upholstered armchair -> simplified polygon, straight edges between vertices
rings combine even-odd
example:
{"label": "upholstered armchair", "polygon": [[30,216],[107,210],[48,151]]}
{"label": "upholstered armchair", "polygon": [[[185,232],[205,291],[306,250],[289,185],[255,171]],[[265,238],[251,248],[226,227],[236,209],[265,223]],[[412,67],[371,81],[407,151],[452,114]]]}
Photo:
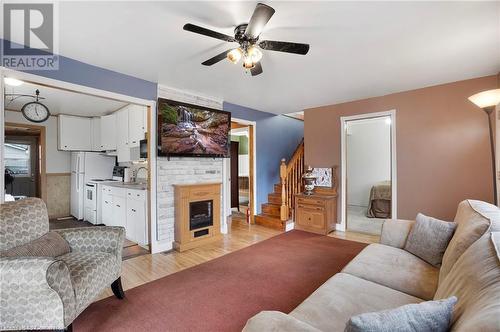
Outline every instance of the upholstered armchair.
{"label": "upholstered armchair", "polygon": [[49,232],[49,223],[45,203],[37,198],[30,198],[0,205],[0,280],[1,284],[0,297],[1,304],[0,313],[0,330],[71,330],[73,320],[111,284],[114,294],[121,299],[125,296],[121,286],[121,256],[124,239],[124,228],[102,226],[66,229]]}

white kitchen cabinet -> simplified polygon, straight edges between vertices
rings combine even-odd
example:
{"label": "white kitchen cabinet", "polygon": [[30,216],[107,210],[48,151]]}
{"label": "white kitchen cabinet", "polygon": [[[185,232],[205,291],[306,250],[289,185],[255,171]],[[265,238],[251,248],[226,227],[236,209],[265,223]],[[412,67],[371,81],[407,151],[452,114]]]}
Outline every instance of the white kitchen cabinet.
{"label": "white kitchen cabinet", "polygon": [[126,199],[123,197],[113,196],[113,225],[115,226],[119,226],[126,227],[126,218],[127,214],[126,205]]}
{"label": "white kitchen cabinet", "polygon": [[103,187],[101,193],[101,207],[102,211],[101,213],[102,223],[108,226],[114,226],[113,209],[113,200],[112,196],[106,189],[110,187]]}
{"label": "white kitchen cabinet", "polygon": [[100,117],[93,117],[91,120],[91,126],[92,134],[91,132],[92,151],[103,151],[104,149],[102,148],[101,139],[101,121]]}
{"label": "white kitchen cabinet", "polygon": [[116,137],[116,114],[114,113],[109,115],[103,116],[101,117],[100,130],[100,139],[101,143],[100,150],[107,151],[117,150]]}
{"label": "white kitchen cabinet", "polygon": [[58,150],[75,151],[92,151],[92,141],[91,136],[92,130],[92,122],[91,118],[65,115],[58,115],[58,127],[59,131],[58,140]]}
{"label": "white kitchen cabinet", "polygon": [[127,218],[126,222],[127,238],[141,245],[146,245],[149,243],[148,238],[148,228],[146,202],[146,190],[131,190],[131,189],[127,191]]}
{"label": "white kitchen cabinet", "polygon": [[129,148],[139,147],[140,140],[144,139],[146,130],[145,118],[146,108],[143,106],[134,105],[130,105],[126,108],[128,108],[128,136]]}
{"label": "white kitchen cabinet", "polygon": [[128,106],[123,108],[116,112],[116,146],[118,162],[126,162],[131,160],[130,156],[129,135],[128,136],[129,127],[128,129],[129,117]]}

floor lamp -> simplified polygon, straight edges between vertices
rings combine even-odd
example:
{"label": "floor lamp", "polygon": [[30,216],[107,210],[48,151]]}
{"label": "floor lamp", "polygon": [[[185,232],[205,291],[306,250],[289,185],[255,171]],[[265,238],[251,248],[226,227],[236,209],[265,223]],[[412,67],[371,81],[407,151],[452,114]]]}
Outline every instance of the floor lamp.
{"label": "floor lamp", "polygon": [[496,173],[496,164],[495,151],[493,129],[491,115],[494,111],[496,106],[500,103],[500,89],[494,89],[492,90],[484,91],[471,96],[468,99],[477,106],[482,109],[486,114],[488,118],[490,141],[491,154],[492,162],[493,186],[494,190],[494,204],[498,206],[497,188]]}

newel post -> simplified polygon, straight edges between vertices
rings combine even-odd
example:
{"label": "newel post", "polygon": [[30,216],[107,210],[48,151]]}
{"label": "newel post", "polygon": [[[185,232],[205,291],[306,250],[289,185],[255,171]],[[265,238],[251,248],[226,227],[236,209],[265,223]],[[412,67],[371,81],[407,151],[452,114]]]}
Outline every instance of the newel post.
{"label": "newel post", "polygon": [[287,196],[286,188],[287,174],[287,167],[285,159],[281,159],[280,169],[281,187],[281,200],[280,215],[280,219],[283,221],[287,221],[289,216],[289,212],[286,200]]}

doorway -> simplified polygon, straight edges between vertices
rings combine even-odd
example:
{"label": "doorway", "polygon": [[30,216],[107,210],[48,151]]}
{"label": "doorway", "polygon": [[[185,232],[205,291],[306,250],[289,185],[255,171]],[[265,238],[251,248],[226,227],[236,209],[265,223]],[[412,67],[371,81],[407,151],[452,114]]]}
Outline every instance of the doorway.
{"label": "doorway", "polygon": [[383,222],[387,219],[397,218],[396,205],[396,175],[395,148],[395,111],[349,117],[342,117],[342,128],[342,225],[345,230],[367,234],[380,235]]}

